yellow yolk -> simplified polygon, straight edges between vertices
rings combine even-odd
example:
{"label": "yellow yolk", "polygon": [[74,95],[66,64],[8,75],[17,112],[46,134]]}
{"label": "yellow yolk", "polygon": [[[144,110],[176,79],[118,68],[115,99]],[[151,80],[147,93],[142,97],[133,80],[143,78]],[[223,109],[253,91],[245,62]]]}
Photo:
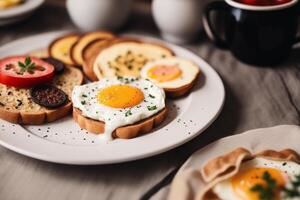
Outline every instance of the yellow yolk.
{"label": "yellow yolk", "polygon": [[0,9],[3,9],[18,5],[24,1],[20,0],[0,0]]}
{"label": "yellow yolk", "polygon": [[159,82],[164,82],[171,81],[181,76],[182,72],[179,67],[171,65],[158,65],[153,67],[148,70],[147,74],[149,78],[157,80]]}
{"label": "yellow yolk", "polygon": [[279,170],[272,168],[252,168],[245,171],[239,173],[233,177],[231,181],[234,192],[242,199],[245,200],[259,200],[259,194],[258,192],[254,192],[250,189],[254,186],[258,184],[263,185],[261,186],[266,187],[266,183],[262,178],[263,174],[266,172],[270,173],[271,178],[275,180],[277,184],[277,186],[274,191],[276,198],[274,199],[279,199],[280,195],[280,189],[285,185],[285,181],[284,178]]}
{"label": "yellow yolk", "polygon": [[140,103],[144,100],[144,96],[143,92],[139,89],[135,87],[127,85],[112,85],[112,86],[105,88],[99,92],[97,96],[98,102],[109,107],[118,108],[127,108],[132,107],[139,104]]}

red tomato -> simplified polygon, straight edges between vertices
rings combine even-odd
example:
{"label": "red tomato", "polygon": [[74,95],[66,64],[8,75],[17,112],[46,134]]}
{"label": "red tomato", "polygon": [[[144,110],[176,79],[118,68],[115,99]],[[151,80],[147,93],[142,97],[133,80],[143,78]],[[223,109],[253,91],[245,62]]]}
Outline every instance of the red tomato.
{"label": "red tomato", "polygon": [[46,62],[34,57],[18,56],[13,56],[11,57],[7,57],[0,60],[0,83],[7,85],[16,87],[25,88],[33,86],[42,83],[48,82],[52,80],[54,75],[54,67],[50,64]]}

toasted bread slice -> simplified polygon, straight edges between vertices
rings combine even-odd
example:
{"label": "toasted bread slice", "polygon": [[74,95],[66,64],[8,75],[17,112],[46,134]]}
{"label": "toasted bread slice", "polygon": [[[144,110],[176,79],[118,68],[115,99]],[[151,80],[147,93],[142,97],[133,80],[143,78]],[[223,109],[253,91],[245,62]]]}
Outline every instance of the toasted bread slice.
{"label": "toasted bread slice", "polygon": [[74,86],[82,84],[83,80],[83,75],[81,71],[73,67],[67,66],[62,74],[55,76],[53,83],[55,86],[63,90],[67,94],[69,99],[66,104],[60,107],[53,109],[48,109],[37,104],[33,102],[31,98],[30,99],[29,89],[23,88],[17,88],[0,84],[0,118],[13,123],[24,124],[30,124],[34,125],[41,124],[54,121],[63,117],[67,115],[72,111],[71,94]]}
{"label": "toasted bread slice", "polygon": [[[140,121],[134,124],[118,128],[114,131],[113,136],[115,138],[129,139],[140,136],[140,135],[145,134],[149,132],[155,127],[159,125],[165,119],[167,115],[167,109],[165,108],[155,115],[148,118]],[[100,134],[104,132],[105,123],[101,121],[97,121],[86,117],[82,115],[80,110],[76,108],[73,108],[73,116],[74,120],[78,123],[81,128],[88,130],[88,131],[93,133]]]}
{"label": "toasted bread slice", "polygon": [[83,61],[84,59],[83,65],[82,67],[85,74],[91,81],[97,81],[98,79],[93,70],[93,67],[95,60],[97,57],[101,49],[106,46],[114,40],[105,40],[99,39],[101,40],[95,40],[88,44],[83,50]]}
{"label": "toasted bread slice", "polygon": [[160,59],[150,62],[143,67],[141,71],[141,78],[148,79],[153,82],[160,87],[164,89],[168,97],[179,97],[184,95],[188,93],[196,83],[200,73],[200,69],[199,66],[190,60],[182,58],[177,57],[173,56],[168,58]]}
{"label": "toasted bread slice", "polygon": [[81,36],[77,42],[75,42],[71,48],[71,58],[74,63],[78,66],[81,67],[83,64],[83,49],[91,42],[95,40],[104,40],[113,38],[114,36],[113,34],[109,32],[98,31],[96,32],[90,32],[85,34]]}
{"label": "toasted bread slice", "polygon": [[143,42],[139,40],[126,38],[118,38],[108,44],[100,49],[96,59],[93,66],[93,70],[99,80],[103,77],[128,76],[137,77],[141,76],[140,75],[140,71],[145,64],[150,61],[167,57],[173,56],[174,54],[170,49],[160,44],[153,43],[147,42]]}
{"label": "toasted bread slice", "polygon": [[74,66],[75,64],[71,58],[71,53],[70,51],[72,46],[79,40],[80,36],[78,34],[72,33],[74,34],[69,34],[58,38],[56,39],[49,45],[48,52],[50,56],[59,60],[63,62],[68,65],[72,65]]}
{"label": "toasted bread slice", "polygon": [[200,73],[199,71],[196,77],[195,77],[193,81],[186,85],[182,86],[178,88],[164,88],[164,90],[167,96],[171,98],[178,98],[183,96],[189,94],[189,93],[192,89],[193,87],[197,82],[198,78],[200,74]]}

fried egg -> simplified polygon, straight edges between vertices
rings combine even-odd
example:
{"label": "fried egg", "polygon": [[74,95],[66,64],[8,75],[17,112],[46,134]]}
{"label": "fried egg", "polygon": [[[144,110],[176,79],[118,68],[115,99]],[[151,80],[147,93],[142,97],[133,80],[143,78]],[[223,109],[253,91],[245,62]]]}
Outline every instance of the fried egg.
{"label": "fried egg", "polygon": [[18,5],[24,2],[23,0],[0,0],[0,10],[3,9],[5,9],[13,7]]}
{"label": "fried egg", "polygon": [[141,77],[145,79],[149,79],[160,87],[170,89],[179,88],[183,86],[187,85],[194,81],[199,73],[199,67],[189,60],[184,59],[176,57],[170,57],[168,58],[162,59],[150,62],[143,67],[141,71]]}
{"label": "fried egg", "polygon": [[120,127],[134,123],[152,116],[165,108],[165,94],[163,90],[150,81],[129,77],[118,77],[114,78],[105,78],[99,81],[80,86],[76,86],[73,90],[72,97],[73,106],[81,110],[83,116],[96,120],[105,122],[105,130],[104,134],[101,134],[105,139],[110,140],[112,139],[112,134],[114,130]]}
{"label": "fried egg", "polygon": [[213,188],[213,192],[222,200],[260,200],[258,192],[253,192],[253,187],[257,185],[266,185],[265,181],[263,177],[266,173],[269,174],[272,179],[276,181],[276,188],[274,189],[275,199],[280,199],[281,193],[282,188],[288,184],[296,175],[300,174],[300,165],[294,162],[290,161],[280,161],[270,160],[263,158],[255,158],[242,164],[240,169],[238,173],[229,179],[228,179],[216,184]]}

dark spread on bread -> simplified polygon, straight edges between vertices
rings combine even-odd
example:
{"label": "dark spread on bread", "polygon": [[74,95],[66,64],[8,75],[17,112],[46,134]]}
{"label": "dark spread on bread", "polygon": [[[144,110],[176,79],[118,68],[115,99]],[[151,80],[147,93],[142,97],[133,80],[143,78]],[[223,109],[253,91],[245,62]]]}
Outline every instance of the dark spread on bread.
{"label": "dark spread on bread", "polygon": [[60,89],[52,85],[50,85],[44,84],[46,85],[42,85],[34,87],[30,90],[30,94],[33,101],[38,104],[45,107],[50,108],[56,108],[61,106],[66,103],[67,99],[68,99],[66,93]]}
{"label": "dark spread on bread", "polygon": [[54,66],[55,72],[54,70],[55,74],[60,74],[64,71],[65,65],[64,63],[52,57],[46,57],[48,58],[43,58],[42,60]]}

